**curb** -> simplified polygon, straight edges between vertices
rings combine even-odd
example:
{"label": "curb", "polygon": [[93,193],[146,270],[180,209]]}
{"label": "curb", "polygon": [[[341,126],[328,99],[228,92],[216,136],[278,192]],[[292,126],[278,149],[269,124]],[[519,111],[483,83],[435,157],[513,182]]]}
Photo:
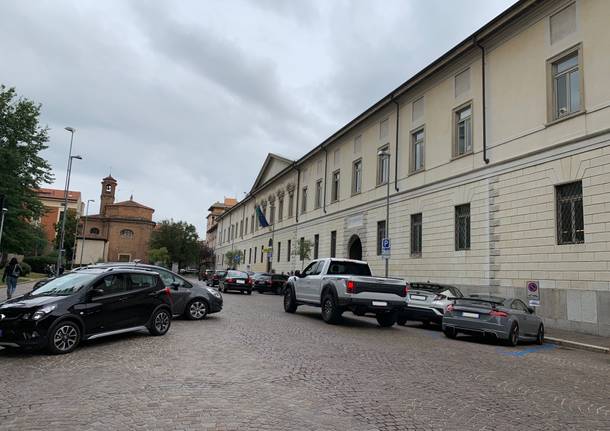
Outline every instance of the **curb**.
{"label": "curb", "polygon": [[545,342],[547,342],[567,347],[571,347],[577,349],[586,350],[599,353],[603,353],[607,354],[610,353],[610,348],[594,345],[577,342],[558,338],[550,337],[545,337]]}

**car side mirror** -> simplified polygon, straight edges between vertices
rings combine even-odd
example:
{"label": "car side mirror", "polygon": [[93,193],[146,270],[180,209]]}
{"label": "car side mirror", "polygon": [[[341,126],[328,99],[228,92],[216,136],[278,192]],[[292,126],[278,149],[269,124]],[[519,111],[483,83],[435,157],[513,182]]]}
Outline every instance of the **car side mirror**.
{"label": "car side mirror", "polygon": [[535,308],[531,307],[527,307],[529,313],[531,314],[535,314]]}

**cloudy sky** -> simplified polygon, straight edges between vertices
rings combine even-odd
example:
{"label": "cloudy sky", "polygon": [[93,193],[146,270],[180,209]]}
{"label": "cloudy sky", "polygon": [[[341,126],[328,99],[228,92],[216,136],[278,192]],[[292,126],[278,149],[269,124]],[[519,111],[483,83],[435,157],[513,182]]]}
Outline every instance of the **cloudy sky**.
{"label": "cloudy sky", "polygon": [[83,191],[84,199],[95,199],[94,213],[99,205],[100,180],[110,172],[118,181],[118,200],[134,199],[156,209],[155,219],[188,220],[203,234],[206,211],[211,203],[228,195],[240,198],[248,191],[268,151],[296,159],[510,5],[515,0],[306,0],[196,1],[59,0],[49,1],[0,0],[0,83],[16,88],[19,94],[43,104],[42,123],[50,127],[50,145],[45,154],[54,169],[57,188],[63,188],[69,141],[68,125],[77,129],[73,151],[84,156],[73,167],[71,189]]}

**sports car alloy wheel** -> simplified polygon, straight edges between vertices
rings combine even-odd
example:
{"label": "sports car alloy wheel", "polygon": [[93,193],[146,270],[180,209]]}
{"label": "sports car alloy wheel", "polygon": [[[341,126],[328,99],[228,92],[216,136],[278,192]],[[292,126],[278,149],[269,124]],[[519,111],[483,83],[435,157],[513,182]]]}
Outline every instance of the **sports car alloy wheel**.
{"label": "sports car alloy wheel", "polygon": [[59,327],[54,333],[53,339],[54,347],[60,352],[68,352],[74,347],[77,342],[79,337],[78,330],[71,324],[64,324]]}

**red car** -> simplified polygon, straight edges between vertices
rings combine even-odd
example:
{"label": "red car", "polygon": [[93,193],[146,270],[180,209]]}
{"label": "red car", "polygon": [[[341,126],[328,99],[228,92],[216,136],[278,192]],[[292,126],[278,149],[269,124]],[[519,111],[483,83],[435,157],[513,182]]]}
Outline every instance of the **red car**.
{"label": "red car", "polygon": [[219,284],[220,279],[224,277],[227,273],[227,271],[221,270],[217,270],[206,280],[206,284],[210,286],[218,286]]}

